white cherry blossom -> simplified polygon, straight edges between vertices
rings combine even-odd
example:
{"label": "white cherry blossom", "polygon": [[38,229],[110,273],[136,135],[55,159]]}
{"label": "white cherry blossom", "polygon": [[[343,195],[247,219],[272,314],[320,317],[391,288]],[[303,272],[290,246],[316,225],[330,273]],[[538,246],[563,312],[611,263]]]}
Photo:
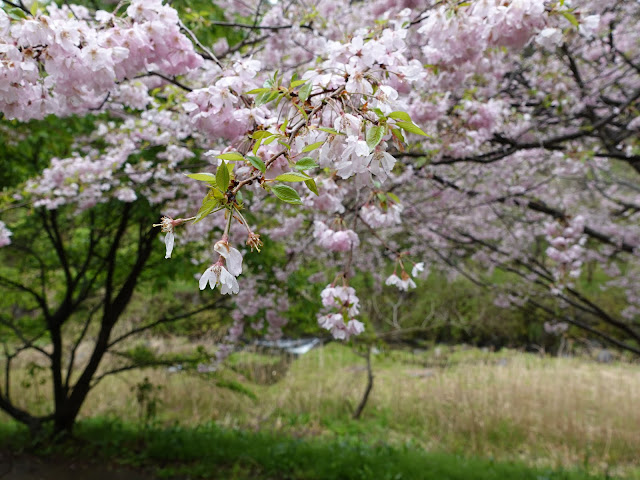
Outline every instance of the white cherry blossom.
{"label": "white cherry blossom", "polygon": [[222,294],[237,294],[239,291],[239,286],[235,277],[223,266],[219,264],[214,264],[209,267],[202,275],[199,280],[199,286],[200,290],[204,290],[208,283],[211,289],[213,289],[219,284],[220,284]]}
{"label": "white cherry blossom", "polygon": [[215,244],[214,249],[215,251],[225,258],[228,270],[232,275],[237,276],[242,273],[242,265],[243,259],[242,255],[238,250],[234,248],[229,246],[228,242],[224,241],[220,241]]}

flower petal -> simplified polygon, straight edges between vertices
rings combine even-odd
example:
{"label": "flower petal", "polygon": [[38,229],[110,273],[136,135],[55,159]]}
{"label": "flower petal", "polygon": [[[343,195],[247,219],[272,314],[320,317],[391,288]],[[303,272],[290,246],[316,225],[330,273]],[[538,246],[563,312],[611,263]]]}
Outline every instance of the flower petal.
{"label": "flower petal", "polygon": [[237,276],[242,273],[242,265],[243,259],[242,255],[238,250],[234,248],[229,246],[228,242],[219,241],[214,245],[214,250],[226,259],[227,265],[228,270],[232,275]]}
{"label": "flower petal", "polygon": [[[206,288],[207,284],[211,278],[211,277],[215,277],[213,270],[213,266],[212,266],[208,268],[207,268],[203,274],[201,276],[199,280],[199,286],[200,290],[204,290]],[[210,287],[214,288],[215,284]]]}
{"label": "flower petal", "polygon": [[171,254],[174,246],[174,236],[173,232],[168,232],[165,237],[165,241],[166,249],[165,259],[167,259],[171,258]]}
{"label": "flower petal", "polygon": [[239,291],[239,286],[237,281],[235,277],[228,271],[223,267],[221,267],[220,272],[220,276],[221,294],[237,294]]}
{"label": "flower petal", "polygon": [[236,277],[242,273],[242,266],[243,258],[241,253],[235,248],[231,247],[229,251],[229,255],[227,259],[227,267],[230,273]]}
{"label": "flower petal", "polygon": [[412,269],[411,276],[415,277],[420,273],[424,271],[424,262],[419,262],[414,265]]}

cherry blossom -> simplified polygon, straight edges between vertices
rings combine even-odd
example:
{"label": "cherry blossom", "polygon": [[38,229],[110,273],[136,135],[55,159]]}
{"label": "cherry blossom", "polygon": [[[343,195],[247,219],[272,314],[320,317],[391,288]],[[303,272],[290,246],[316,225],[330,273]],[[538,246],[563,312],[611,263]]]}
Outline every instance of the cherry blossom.
{"label": "cherry blossom", "polygon": [[12,233],[6,226],[4,222],[0,221],[0,248],[8,245],[11,244],[11,239]]}
{"label": "cherry blossom", "polygon": [[235,248],[230,246],[228,242],[221,240],[214,245],[214,250],[222,256],[226,261],[226,265],[230,273],[236,277],[242,273],[242,266],[243,258],[241,253]]}
{"label": "cherry blossom", "polygon": [[[593,313],[576,289],[587,265],[597,264],[609,277],[606,288],[623,288],[628,302],[620,316],[632,320],[640,311],[637,253],[639,248],[637,166],[637,96],[640,80],[637,66],[637,1],[609,7],[591,0],[574,4],[533,0],[436,3],[417,10],[413,1],[373,0],[365,10],[355,1],[318,2],[315,13],[324,19],[307,25],[310,11],[303,2],[266,4],[243,46],[235,47],[220,38],[212,51],[188,31],[169,3],[137,0],[113,13],[52,4],[25,18],[12,18],[0,10],[0,110],[6,118],[19,120],[100,112],[95,132],[77,140],[67,158],[52,158],[46,169],[23,185],[27,203],[36,209],[84,211],[108,202],[131,204],[144,201],[166,213],[161,222],[167,258],[172,255],[176,217],[190,211],[178,240],[198,244],[196,263],[220,257],[200,278],[200,288],[220,286],[223,293],[237,293],[228,340],[233,343],[248,325],[260,325],[264,334],[276,338],[287,321],[286,281],[309,260],[338,273],[333,279],[311,274],[316,282],[334,282],[323,291],[319,325],[343,340],[361,332],[358,297],[348,283],[355,274],[371,277],[379,289],[386,284],[407,292],[427,265],[452,277],[462,273],[480,284],[497,268],[519,277],[522,284],[495,286],[497,302],[509,308],[534,301],[537,309],[578,304]],[[277,242],[288,259],[285,265],[273,269],[269,291],[264,271],[248,269],[236,244],[246,241],[259,266],[262,246]],[[223,2],[226,15],[253,16],[250,2]],[[407,274],[403,265],[410,259],[420,259]],[[9,243],[10,232],[0,234],[0,245]],[[242,292],[236,277],[243,273]]]}
{"label": "cherry blossom", "polygon": [[225,267],[219,264],[215,264],[208,267],[199,279],[199,286],[200,290],[204,290],[208,283],[211,289],[214,289],[219,283],[222,294],[237,294],[239,291],[239,286],[235,276],[230,273]]}

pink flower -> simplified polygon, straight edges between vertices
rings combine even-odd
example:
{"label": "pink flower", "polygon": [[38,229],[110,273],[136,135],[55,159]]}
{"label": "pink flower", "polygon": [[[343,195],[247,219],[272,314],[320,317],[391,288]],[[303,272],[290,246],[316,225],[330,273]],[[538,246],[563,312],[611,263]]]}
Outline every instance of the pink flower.
{"label": "pink flower", "polygon": [[315,221],[314,224],[314,232],[313,234],[320,246],[329,250],[339,252],[343,252],[348,251],[355,247],[359,246],[359,240],[358,236],[354,231],[350,230],[335,231],[327,227],[323,222]]}
{"label": "pink flower", "polygon": [[364,332],[364,324],[357,320],[353,319],[348,322],[346,326],[346,330],[349,335],[358,335]]}

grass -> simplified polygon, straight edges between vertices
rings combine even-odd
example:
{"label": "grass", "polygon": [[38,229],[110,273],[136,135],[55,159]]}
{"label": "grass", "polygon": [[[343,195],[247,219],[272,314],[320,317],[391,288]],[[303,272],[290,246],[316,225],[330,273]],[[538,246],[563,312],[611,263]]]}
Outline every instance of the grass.
{"label": "grass", "polygon": [[[340,458],[342,451],[338,446],[348,439],[344,458],[356,458],[351,449],[379,448],[402,452],[407,444],[413,445],[411,452],[431,451],[456,464],[469,457],[521,462],[535,468],[580,468],[602,475],[609,474],[640,478],[638,455],[640,448],[640,409],[636,408],[640,392],[640,367],[627,363],[604,365],[578,358],[552,358],[506,350],[496,353],[444,347],[427,352],[379,354],[374,357],[375,386],[361,421],[351,421],[351,414],[365,387],[364,361],[345,346],[330,344],[289,364],[250,354],[240,354],[233,362],[240,373],[254,381],[244,383],[255,394],[255,398],[216,385],[216,381],[205,375],[149,370],[104,379],[82,409],[83,418],[108,417],[139,424],[150,403],[156,408],[149,415],[157,427],[170,426],[177,438],[190,432],[206,432],[201,435],[243,435],[238,430],[264,433],[246,434],[259,443],[261,438],[282,439],[285,451],[295,444],[291,437],[310,439]],[[50,393],[45,385],[34,385],[23,402],[41,403]],[[146,379],[151,385],[142,404],[136,398],[136,389]],[[229,380],[243,380],[237,372],[224,373]],[[269,373],[280,379],[270,385]],[[306,476],[293,478],[335,478]],[[213,423],[226,430],[215,430]]]}
{"label": "grass", "polygon": [[[282,434],[222,429],[214,424],[206,424],[196,427],[143,428],[118,421],[92,419],[78,423],[73,440],[51,444],[44,453],[54,459],[71,456],[82,459],[91,458],[104,461],[114,460],[150,471],[163,478],[186,475],[190,478],[217,479],[348,480],[398,480],[402,479],[465,480],[502,480],[507,479],[530,480],[587,480],[600,478],[575,470],[552,470],[529,467],[519,462],[495,462],[491,460],[470,458],[441,453],[429,453],[410,445],[400,447],[378,442],[369,444],[358,438],[346,436],[334,439],[300,439]],[[0,447],[16,450],[29,443],[25,430],[9,423],[0,425]]]}

